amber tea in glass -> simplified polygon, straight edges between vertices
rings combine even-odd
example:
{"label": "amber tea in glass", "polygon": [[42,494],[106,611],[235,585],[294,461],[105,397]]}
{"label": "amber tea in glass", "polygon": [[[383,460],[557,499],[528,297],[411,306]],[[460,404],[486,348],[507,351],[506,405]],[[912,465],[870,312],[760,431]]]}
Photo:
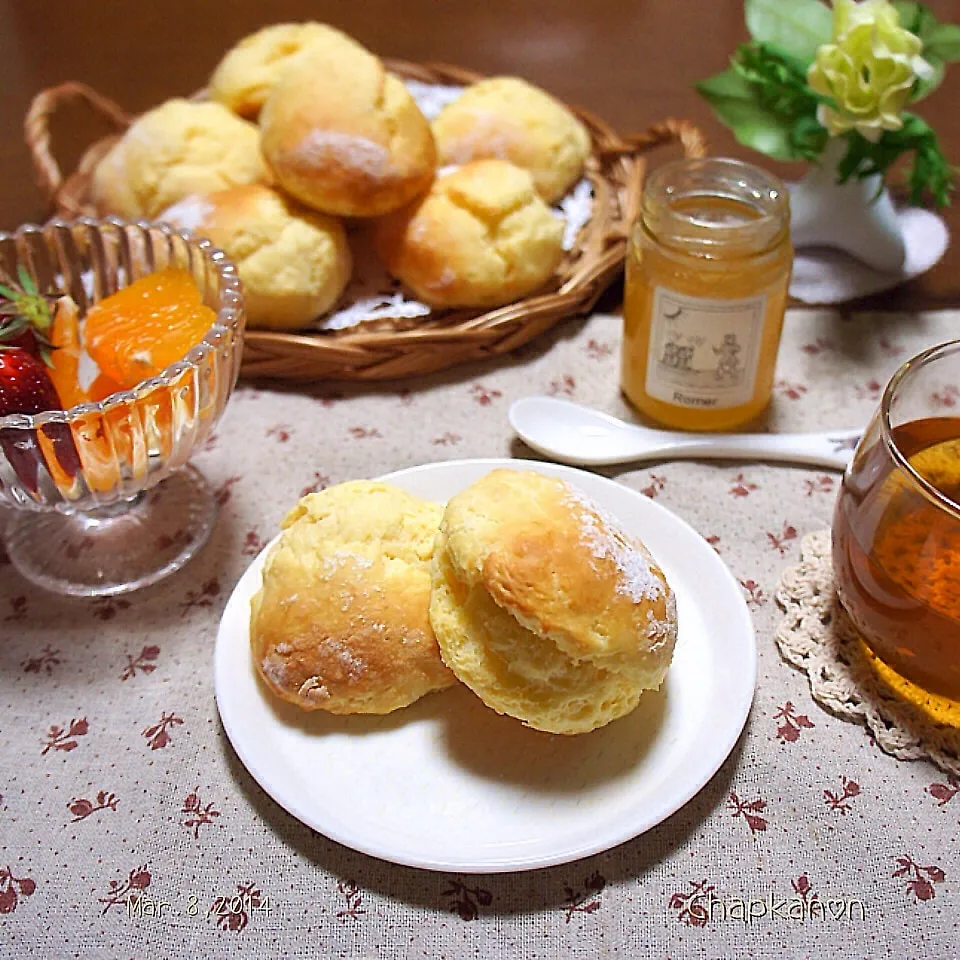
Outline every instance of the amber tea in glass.
{"label": "amber tea in glass", "polygon": [[869,647],[886,666],[929,693],[960,702],[960,389],[960,344],[960,340],[931,349],[907,362],[894,376],[884,392],[880,408],[867,430],[844,477],[833,524],[833,563],[839,600]]}

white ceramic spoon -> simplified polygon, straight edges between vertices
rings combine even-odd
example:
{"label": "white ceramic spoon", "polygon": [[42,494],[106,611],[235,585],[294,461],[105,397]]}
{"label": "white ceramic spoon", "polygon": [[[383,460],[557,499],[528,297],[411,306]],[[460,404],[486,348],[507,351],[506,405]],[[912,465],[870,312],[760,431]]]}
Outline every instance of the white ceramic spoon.
{"label": "white ceramic spoon", "polygon": [[509,420],[514,430],[530,447],[551,458],[572,465],[600,466],[626,462],[674,459],[718,459],[780,461],[839,469],[845,469],[863,429],[842,429],[821,433],[781,434],[699,434],[658,430],[628,423],[596,410],[553,397],[539,396],[518,400],[510,407]]}

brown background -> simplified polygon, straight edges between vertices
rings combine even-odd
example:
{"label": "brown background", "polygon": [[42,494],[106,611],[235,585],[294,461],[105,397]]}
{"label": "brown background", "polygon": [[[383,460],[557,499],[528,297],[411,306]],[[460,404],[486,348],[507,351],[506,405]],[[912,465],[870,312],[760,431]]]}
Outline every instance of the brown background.
{"label": "brown background", "polygon": [[[0,0],[0,116],[6,135],[0,145],[0,227],[8,228],[46,215],[22,138],[22,119],[33,93],[64,80],[82,80],[134,113],[174,96],[201,88],[223,52],[240,37],[264,24],[283,20],[320,19],[341,27],[379,54],[413,60],[454,62],[483,72],[520,74],[563,99],[592,109],[623,132],[638,130],[670,114],[693,119],[707,134],[714,152],[750,157],[715,120],[692,88],[697,80],[723,68],[734,46],[746,37],[740,0],[450,0],[378,0],[309,2],[302,0],[167,0],[163,3],[53,0]],[[960,304],[960,245],[955,245],[946,260],[925,277],[868,303],[872,307],[904,309]],[[960,162],[960,113],[956,105],[960,73],[960,66],[920,109],[938,131],[949,158]],[[54,126],[56,152],[66,167],[74,163],[81,149],[103,130],[78,108],[78,115],[58,118]],[[960,0],[932,0],[931,5],[941,19],[960,21]],[[960,232],[960,208],[947,212],[953,234]],[[797,176],[798,168],[778,167],[782,176]]]}

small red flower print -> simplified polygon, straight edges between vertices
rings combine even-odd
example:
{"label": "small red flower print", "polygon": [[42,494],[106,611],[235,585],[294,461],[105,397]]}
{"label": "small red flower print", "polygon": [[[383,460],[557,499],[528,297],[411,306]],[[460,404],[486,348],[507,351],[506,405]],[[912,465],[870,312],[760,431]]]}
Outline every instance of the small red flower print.
{"label": "small red flower print", "polygon": [[316,493],[327,488],[330,483],[330,478],[328,475],[315,471],[313,477],[313,481],[302,489],[300,496],[303,497],[312,493]]}
{"label": "small red flower print", "polygon": [[122,681],[135,677],[138,671],[142,673],[151,673],[156,669],[156,665],[152,661],[156,660],[160,652],[160,647],[153,645],[145,645],[136,657],[127,653],[127,665],[120,677]]}
{"label": "small red flower print", "polygon": [[129,609],[131,605],[130,601],[122,598],[110,597],[102,597],[95,599],[92,603],[93,613],[95,617],[105,622],[112,620],[116,617],[117,612]]}
{"label": "small red flower print", "polygon": [[181,603],[181,616],[185,616],[189,610],[200,607],[212,607],[214,598],[220,594],[220,584],[218,578],[212,578],[202,584],[199,590],[190,589]]}
{"label": "small red flower print", "polygon": [[503,394],[499,390],[487,388],[480,384],[475,384],[470,389],[470,393],[476,403],[482,406],[488,406],[496,399],[500,398]]}
{"label": "small red flower print", "polygon": [[185,798],[181,814],[188,815],[186,819],[181,821],[183,826],[193,830],[194,838],[199,841],[199,831],[201,826],[213,823],[215,818],[220,817],[220,811],[216,810],[212,802],[202,805],[198,786]]}
{"label": "small red flower print", "polygon": [[70,812],[73,816],[71,822],[77,822],[85,819],[97,811],[108,809],[116,811],[118,800],[115,794],[102,790],[97,793],[95,801],[84,798],[75,798],[67,805]]}
{"label": "small red flower print", "polygon": [[889,356],[896,357],[901,355],[905,352],[905,348],[898,344],[892,342],[886,337],[881,337],[878,341],[878,345],[883,353]]}
{"label": "small red flower print", "polygon": [[547,394],[554,396],[558,395],[573,396],[575,392],[576,384],[575,377],[565,373],[562,377],[552,380],[548,388]]}
{"label": "small red flower print", "polygon": [[460,881],[451,879],[450,886],[441,892],[441,896],[450,900],[448,906],[456,910],[463,921],[472,921],[479,918],[479,907],[489,907],[494,900],[491,892],[480,887],[468,887]]}
{"label": "small red flower print", "polygon": [[779,535],[769,532],[766,535],[771,544],[771,546],[779,551],[781,555],[785,555],[788,549],[788,544],[797,538],[797,530],[791,525],[784,521],[782,530]]}
{"label": "small red flower print", "polygon": [[224,507],[230,500],[232,496],[234,486],[240,481],[241,477],[236,475],[227,478],[215,491],[214,494],[216,502],[220,507]]}
{"label": "small red flower print", "polygon": [[581,887],[576,889],[569,886],[564,887],[565,892],[564,905],[560,908],[566,913],[565,922],[569,925],[575,913],[591,914],[599,910],[601,905],[600,896],[606,885],[606,879],[596,871],[584,879]]}
{"label": "small red flower print", "polygon": [[822,474],[812,479],[805,480],[804,484],[807,497],[811,497],[816,493],[830,493],[834,490],[835,482],[834,478],[828,475]]}
{"label": "small red flower print", "polygon": [[719,545],[721,541],[721,536],[713,534],[705,537],[706,542],[719,554],[720,552]]}
{"label": "small red flower print", "polygon": [[396,396],[401,406],[408,407],[413,403],[414,399],[412,391],[408,388],[403,388],[398,390]]}
{"label": "small red flower print", "polygon": [[897,858],[899,868],[892,874],[892,878],[905,877],[911,877],[907,884],[906,889],[908,893],[912,893],[916,902],[932,900],[935,896],[935,889],[934,884],[941,883],[945,880],[945,872],[936,865],[924,866],[917,865],[909,855]]}
{"label": "small red flower print", "polygon": [[106,904],[101,915],[105,915],[114,906],[118,906],[127,903],[129,898],[146,889],[151,884],[151,876],[145,864],[131,870],[126,880],[110,880],[107,896],[98,898],[98,902]]}
{"label": "small red flower print", "polygon": [[345,902],[345,907],[337,912],[336,916],[342,923],[352,919],[357,920],[367,912],[362,908],[363,896],[361,888],[354,881],[338,881],[337,886],[338,892]]}
{"label": "small red flower print", "polygon": [[241,553],[246,556],[256,556],[264,547],[265,543],[258,534],[256,530],[251,529],[246,533]]}
{"label": "small red flower print", "polygon": [[14,875],[10,867],[6,866],[5,868],[0,868],[0,914],[9,914],[15,911],[19,903],[19,897],[30,897],[36,891],[36,883],[29,877],[18,878]]}
{"label": "small red flower print", "polygon": [[825,801],[829,809],[839,811],[843,816],[849,811],[850,805],[849,801],[860,794],[861,789],[858,783],[844,776],[842,779],[842,790],[839,794],[829,790],[824,790]]}
{"label": "small red flower print", "polygon": [[280,443],[286,443],[291,439],[290,426],[283,424],[276,424],[266,429],[265,436],[268,438],[274,438]]}
{"label": "small red flower print", "polygon": [[808,392],[808,388],[803,384],[795,383],[782,379],[775,382],[775,389],[782,395],[792,400],[799,400]]}
{"label": "small red flower print", "polygon": [[652,483],[641,489],[641,493],[648,498],[653,499],[664,489],[666,482],[666,478],[660,475],[650,473],[649,476]]}
{"label": "small red flower print", "polygon": [[858,399],[876,401],[878,401],[884,386],[874,379],[867,381],[864,385],[855,385],[855,393]]}
{"label": "small red flower print", "polygon": [[76,738],[86,735],[89,728],[86,718],[72,720],[67,729],[56,725],[50,727],[46,740],[42,741],[45,745],[41,753],[42,756],[47,754],[50,750],[69,752],[75,749],[78,745]]}
{"label": "small red flower print", "polygon": [[933,783],[926,789],[938,802],[938,806],[943,806],[952,800],[960,791],[960,779],[950,774],[947,779],[947,783]]}
{"label": "small red flower print", "polygon": [[5,618],[5,622],[23,621],[26,618],[28,605],[26,596],[21,595],[16,597],[10,598],[9,603],[11,611]]}
{"label": "small red flower print", "polygon": [[705,927],[709,919],[708,909],[700,903],[701,898],[709,898],[716,889],[714,885],[710,884],[705,879],[700,881],[689,881],[690,891],[676,892],[670,898],[668,907],[679,911],[677,918],[690,926]]}
{"label": "small red flower print", "polygon": [[739,582],[744,591],[748,606],[753,606],[758,607],[764,605],[767,601],[767,596],[756,581],[749,579],[741,579]]}
{"label": "small red flower print", "polygon": [[448,431],[432,439],[431,443],[436,446],[451,446],[459,444],[462,439],[461,435]]}
{"label": "small red flower print", "polygon": [[931,396],[931,402],[936,406],[944,408],[955,408],[960,400],[960,390],[954,384],[948,384],[942,391],[934,392]]}
{"label": "small red flower print", "polygon": [[740,473],[731,481],[732,485],[729,491],[730,495],[738,498],[747,497],[753,492],[759,489],[757,485],[745,479],[744,473]]}
{"label": "small red flower print", "polygon": [[595,339],[590,339],[584,349],[584,351],[589,358],[595,360],[602,360],[611,355],[613,351],[613,347],[608,343],[598,341]]}
{"label": "small red flower print", "polygon": [[182,725],[184,721],[171,712],[162,714],[161,719],[155,724],[143,730],[142,735],[149,741],[151,750],[163,749],[171,742],[171,738],[167,732],[168,728],[178,725]]}
{"label": "small red flower print", "polygon": [[800,715],[795,712],[795,708],[791,701],[787,701],[773,716],[773,720],[784,720],[783,724],[777,727],[777,739],[786,742],[796,742],[800,737],[800,729],[811,729],[816,726],[807,715]]}
{"label": "small red flower print", "polygon": [[43,648],[38,656],[26,659],[20,664],[25,673],[36,673],[45,672],[48,676],[52,674],[52,670],[54,666],[58,666],[61,662],[59,656],[60,650],[52,648],[49,644]]}
{"label": "small red flower print", "polygon": [[805,901],[817,899],[818,895],[814,892],[808,877],[805,873],[795,879],[791,879],[791,885],[794,891]]}
{"label": "small red flower print", "polygon": [[207,916],[214,916],[218,929],[241,933],[247,926],[252,912],[265,909],[269,914],[269,901],[253,883],[236,885],[239,893],[215,898]]}
{"label": "small red flower print", "polygon": [[818,337],[814,342],[805,344],[801,348],[802,351],[811,356],[815,356],[834,348],[834,344],[826,338]]}
{"label": "small red flower print", "polygon": [[316,398],[323,408],[329,408],[345,398],[343,392],[330,392]]}
{"label": "small red flower print", "polygon": [[358,440],[378,438],[383,437],[378,428],[373,427],[355,426],[348,429],[349,433],[352,438]]}
{"label": "small red flower print", "polygon": [[755,800],[746,802],[739,799],[735,792],[731,792],[727,801],[733,817],[743,817],[748,825],[752,835],[767,830],[767,820],[760,815],[767,805],[765,801],[759,798]]}
{"label": "small red flower print", "polygon": [[211,432],[199,446],[195,451],[199,453],[211,452],[216,448],[219,438],[216,433]]}
{"label": "small red flower print", "polygon": [[157,538],[155,543],[157,551],[164,551],[169,550],[175,547],[186,547],[193,539],[191,532],[186,529],[179,529],[171,534],[163,534]]}

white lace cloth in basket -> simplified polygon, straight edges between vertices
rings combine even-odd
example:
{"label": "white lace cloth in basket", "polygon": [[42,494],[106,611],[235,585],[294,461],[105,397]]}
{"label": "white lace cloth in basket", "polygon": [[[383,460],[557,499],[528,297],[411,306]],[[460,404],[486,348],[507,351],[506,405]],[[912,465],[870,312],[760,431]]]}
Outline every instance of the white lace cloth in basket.
{"label": "white lace cloth in basket", "polygon": [[919,709],[896,696],[882,685],[869,665],[856,632],[839,603],[834,587],[829,530],[805,536],[801,548],[801,563],[784,571],[778,584],[777,601],[786,613],[776,633],[776,641],[783,659],[807,674],[812,695],[821,706],[842,719],[866,726],[882,750],[898,759],[909,760],[927,758],[947,773],[960,777],[960,730],[935,723]]}

